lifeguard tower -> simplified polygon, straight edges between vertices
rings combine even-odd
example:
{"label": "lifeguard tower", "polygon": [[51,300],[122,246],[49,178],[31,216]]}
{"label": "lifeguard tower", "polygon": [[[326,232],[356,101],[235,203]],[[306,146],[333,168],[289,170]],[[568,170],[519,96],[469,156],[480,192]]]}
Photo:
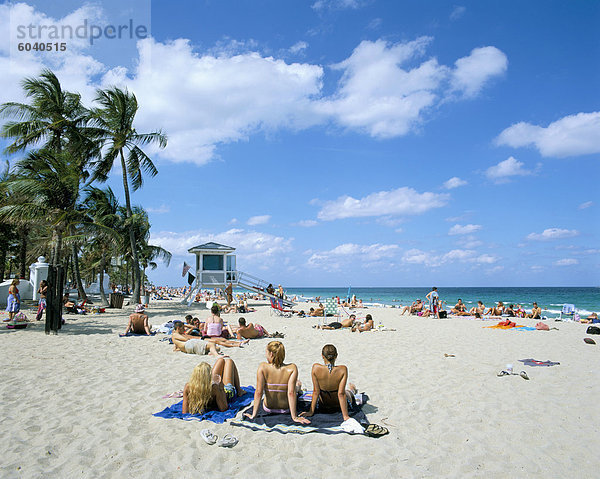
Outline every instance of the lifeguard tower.
{"label": "lifeguard tower", "polygon": [[[202,288],[216,288],[223,289],[229,284],[235,287],[240,287],[267,297],[279,300],[281,299],[266,292],[267,287],[269,283],[246,273],[237,270],[236,261],[235,248],[213,242],[209,242],[190,248],[188,252],[196,255],[196,277],[194,286],[181,302],[187,302],[188,306],[193,302],[196,295]],[[289,307],[294,306],[294,303],[288,300],[282,300],[284,306]]]}

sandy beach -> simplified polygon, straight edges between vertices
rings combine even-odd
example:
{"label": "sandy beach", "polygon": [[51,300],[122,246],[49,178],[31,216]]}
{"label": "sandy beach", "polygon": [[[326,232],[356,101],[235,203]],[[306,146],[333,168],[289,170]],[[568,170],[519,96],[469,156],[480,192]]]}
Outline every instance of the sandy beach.
{"label": "sandy beach", "polygon": [[[347,364],[351,381],[371,397],[364,409],[370,422],[386,426],[391,434],[378,439],[343,434],[331,436],[312,433],[305,435],[256,432],[226,424],[157,418],[152,415],[179,400],[162,397],[182,389],[194,366],[207,358],[173,351],[163,335],[121,338],[131,306],[98,315],[66,315],[67,323],[57,336],[45,336],[43,322],[33,323],[25,330],[0,329],[0,341],[6,364],[1,373],[3,458],[0,473],[3,478],[214,477],[349,477],[596,477],[600,462],[594,451],[600,437],[595,402],[600,395],[600,380],[596,370],[600,345],[584,344],[585,324],[551,322],[559,331],[524,331],[484,329],[495,322],[461,319],[441,320],[402,316],[396,308],[369,308],[376,322],[396,330],[352,333],[348,330],[326,331],[312,329],[318,318],[288,319],[271,315],[267,306],[258,302],[256,312],[243,315],[249,321],[261,323],[269,332],[285,332],[286,361],[296,362],[303,385],[311,388],[310,367],[319,360],[322,346],[332,342],[339,351],[338,364]],[[226,350],[238,365],[242,385],[255,385],[256,368],[263,359],[268,339],[253,340],[246,348]],[[189,308],[173,301],[153,302],[148,311],[153,326],[185,316]],[[220,437],[229,432],[240,440],[232,450],[207,445],[198,434],[207,427]],[[517,360],[528,358],[561,362],[554,367],[527,367]],[[509,363],[528,373],[529,381],[517,376],[496,376]],[[208,313],[193,304],[191,312],[203,319]],[[225,314],[223,319],[235,324],[240,314]],[[523,319],[519,323],[531,326],[537,321]]]}

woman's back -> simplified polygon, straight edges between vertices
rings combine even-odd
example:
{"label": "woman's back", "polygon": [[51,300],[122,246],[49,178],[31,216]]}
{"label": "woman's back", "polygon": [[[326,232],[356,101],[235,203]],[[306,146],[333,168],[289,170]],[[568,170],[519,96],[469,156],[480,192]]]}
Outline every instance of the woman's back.
{"label": "woman's back", "polygon": [[265,383],[264,387],[265,403],[268,408],[285,409],[289,408],[287,392],[290,379],[293,373],[298,368],[293,364],[283,364],[280,368],[276,368],[273,364],[262,363],[261,368]]}

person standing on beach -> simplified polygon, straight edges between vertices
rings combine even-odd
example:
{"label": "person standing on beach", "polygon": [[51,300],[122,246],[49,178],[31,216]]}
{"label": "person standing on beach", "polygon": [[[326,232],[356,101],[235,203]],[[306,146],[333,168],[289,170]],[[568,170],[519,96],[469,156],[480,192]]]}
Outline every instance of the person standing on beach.
{"label": "person standing on beach", "polygon": [[431,291],[426,295],[426,298],[429,302],[429,311],[439,319],[439,295],[437,291],[437,287],[433,287]]}
{"label": "person standing on beach", "polygon": [[19,291],[17,287],[20,283],[19,279],[15,277],[12,281],[10,286],[8,290],[7,305],[6,312],[8,312],[8,320],[12,321],[16,313],[20,312],[20,296]]}
{"label": "person standing on beach", "polygon": [[233,300],[233,296],[232,293],[233,289],[232,287],[232,283],[229,283],[225,289],[227,304],[228,308],[230,306]]}

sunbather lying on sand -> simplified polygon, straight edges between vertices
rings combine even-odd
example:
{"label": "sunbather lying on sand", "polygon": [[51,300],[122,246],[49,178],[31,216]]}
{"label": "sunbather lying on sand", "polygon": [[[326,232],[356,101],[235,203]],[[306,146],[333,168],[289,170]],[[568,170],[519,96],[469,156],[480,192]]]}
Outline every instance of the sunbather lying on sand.
{"label": "sunbather lying on sand", "polygon": [[315,412],[332,412],[341,411],[343,416],[344,421],[349,420],[348,408],[353,406],[356,388],[353,384],[349,384],[349,389],[345,389],[348,377],[348,371],[346,366],[342,365],[335,365],[338,353],[334,345],[328,344],[322,348],[322,356],[324,364],[315,363],[312,368],[313,393],[310,411],[306,413],[301,413],[301,416],[311,417]]}
{"label": "sunbather lying on sand", "polygon": [[340,322],[333,322],[326,325],[317,325],[317,329],[332,330],[336,329],[340,329],[344,327],[352,327],[355,321],[356,321],[356,317],[353,313],[347,319],[343,320]]}
{"label": "sunbather lying on sand", "polygon": [[374,323],[371,314],[367,314],[365,318],[365,322],[362,324],[353,326],[351,331],[353,332],[357,331],[360,332],[364,332],[369,331],[374,328]]}
{"label": "sunbather lying on sand", "polygon": [[244,344],[248,343],[248,340],[240,342],[227,340],[221,337],[201,339],[185,334],[183,322],[176,320],[174,323],[174,330],[171,337],[174,344],[174,350],[181,351],[190,354],[210,355],[219,356],[219,349],[216,345],[220,345],[226,347],[240,347]]}
{"label": "sunbather lying on sand", "polygon": [[235,332],[236,337],[239,339],[245,338],[246,339],[253,339],[265,337],[270,337],[269,333],[268,333],[264,327],[258,324],[249,323],[247,326],[245,318],[242,317],[238,319],[239,326]]}
{"label": "sunbather lying on sand", "polygon": [[271,341],[266,347],[266,356],[267,362],[260,363],[257,373],[257,382],[254,399],[254,404],[252,414],[245,413],[247,417],[254,418],[257,414],[262,400],[263,410],[268,413],[275,413],[290,414],[293,421],[309,425],[310,420],[297,416],[297,395],[299,391],[298,370],[294,363],[284,364],[285,354],[284,345],[278,341]]}
{"label": "sunbather lying on sand", "polygon": [[201,414],[206,411],[211,410],[226,411],[228,406],[228,402],[238,396],[242,396],[246,393],[241,387],[237,368],[233,360],[229,358],[218,358],[213,367],[203,361],[195,367],[189,381],[184,388],[182,410],[183,414]]}
{"label": "sunbather lying on sand", "polygon": [[586,318],[581,318],[580,321],[582,323],[593,323],[593,322],[598,320],[598,316],[597,313],[592,313]]}
{"label": "sunbather lying on sand", "polygon": [[147,314],[145,314],[145,310],[143,305],[140,304],[135,307],[135,312],[129,316],[129,322],[125,334],[128,334],[130,331],[136,334],[142,334],[151,335],[151,325],[148,324],[149,318]]}
{"label": "sunbather lying on sand", "polygon": [[309,315],[315,317],[325,316],[324,315],[324,308],[322,304],[320,302],[318,308],[314,309],[315,308],[310,308],[310,310]]}

